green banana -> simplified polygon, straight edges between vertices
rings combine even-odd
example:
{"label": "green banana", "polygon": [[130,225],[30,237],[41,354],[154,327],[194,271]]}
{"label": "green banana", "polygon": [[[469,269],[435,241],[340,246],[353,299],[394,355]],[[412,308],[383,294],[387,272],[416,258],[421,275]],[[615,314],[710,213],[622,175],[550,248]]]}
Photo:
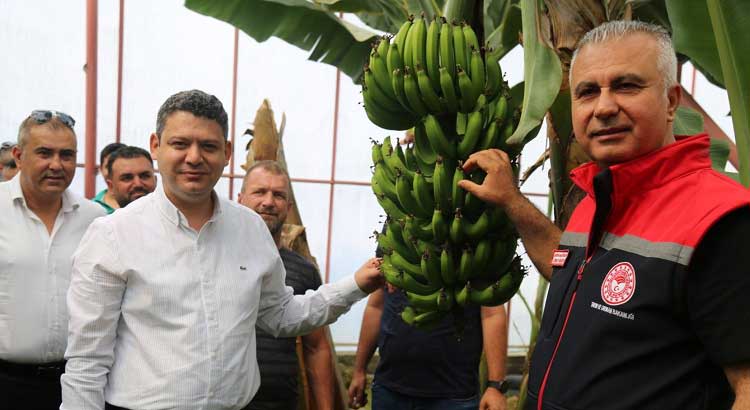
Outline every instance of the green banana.
{"label": "green banana", "polygon": [[377,201],[384,210],[388,216],[397,219],[402,219],[406,217],[406,214],[401,210],[397,204],[390,199],[384,194],[376,197]]}
{"label": "green banana", "polygon": [[431,21],[427,30],[426,41],[425,69],[433,88],[434,93],[440,91],[439,71],[439,42],[440,24],[436,17]]}
{"label": "green banana", "polygon": [[414,123],[414,118],[409,115],[404,115],[404,112],[396,112],[385,108],[377,104],[372,97],[369,89],[365,87],[362,92],[366,114],[372,123],[382,128],[394,130],[405,130],[411,128]]}
{"label": "green banana", "polygon": [[428,252],[432,255],[436,255],[434,256],[438,259],[440,254],[440,250],[432,241],[428,241],[416,240],[415,243],[415,249],[418,253],[423,255],[424,253]]}
{"label": "green banana", "polygon": [[371,140],[372,144],[372,150],[371,154],[373,163],[373,165],[376,165],[383,162],[383,158],[381,150],[381,145],[383,145],[374,140]]}
{"label": "green banana", "polygon": [[451,24],[450,25],[444,17],[442,19],[442,24],[440,29],[439,40],[440,67],[445,68],[452,79],[455,79],[455,68],[456,62],[454,54],[454,45],[452,36],[453,30]]}
{"label": "green banana", "polygon": [[394,70],[391,78],[392,84],[392,88],[396,97],[396,99],[404,110],[411,114],[414,114],[406,98],[404,87],[404,81],[402,71],[401,69]]}
{"label": "green banana", "polygon": [[515,252],[517,245],[517,240],[514,238],[509,240],[499,240],[494,243],[493,246],[488,268],[491,272],[497,273],[501,273],[506,271],[515,257]]}
{"label": "green banana", "polygon": [[397,252],[393,252],[388,256],[390,264],[395,268],[400,271],[402,271],[421,281],[426,281],[427,279],[422,273],[421,266],[415,263],[410,262],[403,256]]}
{"label": "green banana", "polygon": [[474,111],[469,114],[465,133],[458,145],[457,150],[458,158],[465,161],[473,151],[479,140],[482,130],[483,120],[481,111]]}
{"label": "green banana", "polygon": [[385,234],[387,242],[390,242],[391,248],[409,262],[414,264],[419,263],[420,257],[411,246],[408,246],[403,240],[402,233],[397,231],[395,227],[400,225],[397,223],[393,223],[391,224],[387,224]]}
{"label": "green banana", "polygon": [[389,48],[386,60],[388,73],[393,73],[396,69],[403,70],[404,66],[400,51],[397,44],[394,42]]}
{"label": "green banana", "polygon": [[432,115],[427,115],[424,119],[425,130],[430,144],[434,151],[444,157],[455,159],[457,155],[456,146],[448,138],[443,131],[442,127],[436,117]]}
{"label": "green banana", "polygon": [[[451,194],[451,180],[445,168],[445,164],[441,157],[438,158],[435,164],[433,179],[433,191],[438,210],[439,210],[447,214],[449,212],[453,209],[450,202]],[[434,222],[434,216],[433,218],[433,224]],[[436,232],[436,237],[438,236]]]}
{"label": "green banana", "polygon": [[410,233],[412,237],[419,240],[428,241],[433,241],[433,234],[431,226],[428,224],[423,225],[419,220],[413,217],[408,216],[405,221],[404,229]]}
{"label": "green banana", "polygon": [[449,246],[444,246],[441,252],[440,257],[440,271],[442,279],[444,284],[451,286],[455,285],[458,279],[455,264],[455,262],[452,251]]}
{"label": "green banana", "polygon": [[415,75],[410,74],[415,71],[410,71],[407,66],[403,77],[404,81],[404,90],[408,104],[411,108],[411,110],[421,117],[427,115],[429,111],[422,99],[419,92],[419,87]]}
{"label": "green banana", "polygon": [[459,186],[458,182],[464,179],[466,179],[466,175],[462,167],[459,165],[454,169],[451,187],[451,201],[452,209],[462,208],[464,204],[465,190]]}
{"label": "green banana", "polygon": [[459,282],[465,282],[469,280],[473,276],[474,272],[473,253],[470,247],[466,247],[462,252],[459,262],[458,277]]}
{"label": "green banana", "polygon": [[412,185],[406,176],[398,171],[396,179],[396,190],[398,198],[402,208],[409,214],[424,218],[430,216],[427,212],[420,207],[416,201],[412,192]]}
{"label": "green banana", "polygon": [[432,230],[435,243],[441,243],[445,242],[448,238],[449,234],[449,226],[447,222],[443,213],[440,208],[435,208],[433,213],[433,217],[431,223]]}
{"label": "green banana", "polygon": [[403,60],[404,66],[404,75],[407,69],[412,70],[414,69],[413,63],[414,49],[414,41],[415,33],[417,32],[416,28],[416,24],[414,22],[414,18],[410,16],[412,18],[412,22],[405,38],[403,44],[397,44]]}
{"label": "green banana", "polygon": [[[370,55],[369,68],[371,70],[376,83],[380,89],[384,91],[388,96],[395,100],[395,96],[391,87],[390,73],[387,68],[386,57],[388,56],[379,54],[375,49]],[[382,40],[381,44],[388,44],[388,40]]]}
{"label": "green banana", "polygon": [[390,109],[396,107],[397,100],[392,98],[382,90],[375,80],[371,70],[367,67],[364,71],[364,82],[365,86],[370,94],[375,103],[382,107]]}
{"label": "green banana", "polygon": [[452,36],[454,52],[454,56],[455,64],[456,68],[461,67],[468,67],[469,61],[467,57],[469,54],[466,49],[466,44],[463,30],[461,26],[454,24],[452,27]]}
{"label": "green banana", "polygon": [[447,312],[441,311],[429,311],[422,313],[418,314],[414,319],[414,327],[424,331],[428,331],[432,329],[439,324],[439,323],[445,316]]}
{"label": "green banana", "polygon": [[439,255],[435,253],[431,253],[428,249],[422,255],[420,266],[421,266],[422,272],[427,278],[430,284],[443,286],[443,283],[440,268]]}
{"label": "green banana", "polygon": [[485,207],[485,203],[481,200],[469,192],[466,192],[464,203],[462,209],[463,215],[468,216],[471,220],[476,220],[480,219]]}
{"label": "green banana", "polygon": [[500,134],[496,142],[496,147],[504,151],[509,153],[510,150],[506,140],[511,137],[514,131],[514,126],[512,121],[505,121],[504,125],[500,132]]}
{"label": "green banana", "polygon": [[413,144],[407,146],[404,150],[405,164],[409,170],[413,169],[421,171],[419,168],[414,152],[414,148]]}
{"label": "green banana", "polygon": [[489,149],[495,146],[498,135],[499,135],[498,122],[497,120],[491,120],[485,132],[482,136],[479,142],[477,151],[481,151]]}
{"label": "green banana", "polygon": [[501,279],[496,282],[489,285],[482,289],[471,289],[469,293],[469,300],[473,303],[481,305],[487,305],[493,303],[496,299],[496,294],[499,288],[513,285],[513,281],[511,275],[504,275]]}
{"label": "green banana", "polygon": [[407,181],[411,184],[414,178],[415,173],[407,167],[401,146],[397,143],[395,150],[390,144],[390,140],[386,137],[384,144],[387,142],[383,156],[385,164],[392,174],[397,176],[400,173],[406,177]]}
{"label": "green banana", "polygon": [[453,306],[455,302],[454,292],[450,289],[443,289],[443,290],[438,298],[437,303],[437,307],[439,311],[449,311]]}
{"label": "green banana", "polygon": [[499,63],[499,54],[492,51],[485,52],[485,55],[486,82],[485,91],[492,99],[502,91],[502,72]]}
{"label": "green banana", "polygon": [[443,98],[445,102],[446,107],[449,112],[458,112],[459,106],[458,98],[455,91],[455,87],[451,76],[448,70],[444,67],[439,67],[439,82],[442,93]]}
{"label": "green banana", "polygon": [[462,28],[466,45],[467,61],[468,61],[470,53],[474,50],[480,51],[479,43],[476,34],[470,24],[462,24]]}
{"label": "green banana", "polygon": [[434,114],[439,114],[445,111],[442,102],[434,90],[430,79],[425,71],[421,66],[417,66],[417,81],[421,97],[428,109]]}
{"label": "green banana", "polygon": [[460,96],[459,103],[460,111],[466,113],[471,112],[474,108],[477,97],[474,93],[473,86],[471,80],[461,65],[457,65],[457,73]]}
{"label": "green banana", "polygon": [[382,192],[390,199],[394,201],[398,199],[395,184],[390,180],[385,171],[385,165],[382,163],[378,163],[375,167],[374,173],[372,178],[372,182],[373,186],[378,186],[381,192]]}
{"label": "green banana", "polygon": [[451,240],[453,244],[460,244],[464,242],[466,237],[465,234],[464,222],[460,208],[458,208],[455,213],[449,229],[449,235]]}
{"label": "green banana", "polygon": [[455,127],[457,135],[464,135],[466,131],[466,128],[468,120],[468,114],[460,112],[456,112],[456,127]]}
{"label": "green banana", "polygon": [[413,20],[413,16],[409,16],[409,17],[401,26],[398,31],[393,40],[393,44],[395,44],[401,54],[404,50],[404,45],[406,41],[407,35],[410,30]]}
{"label": "green banana", "polygon": [[470,223],[464,222],[464,232],[469,239],[473,241],[478,241],[482,239],[487,235],[489,229],[490,223],[488,211],[484,211],[481,215],[474,223]]}
{"label": "green banana", "polygon": [[[419,160],[421,162],[433,168],[436,161],[437,155],[431,146],[425,130],[424,124],[421,122],[414,126],[414,135],[415,155]],[[423,169],[422,172],[431,177],[432,173],[425,173]]]}
{"label": "green banana", "polygon": [[492,242],[489,238],[485,238],[480,240],[474,250],[474,270],[477,275],[481,275],[487,270],[492,251]]}
{"label": "green banana", "polygon": [[495,121],[498,121],[498,125],[502,125],[505,121],[507,116],[508,106],[508,97],[504,95],[500,95],[496,101],[493,117]]}
{"label": "green banana", "polygon": [[411,39],[411,45],[413,49],[411,68],[415,70],[419,67],[426,67],[426,52],[425,48],[426,40],[426,25],[424,19],[421,17],[417,17],[413,23],[413,28],[409,31],[414,30],[414,34]]}
{"label": "green banana", "polygon": [[408,300],[410,305],[414,308],[423,310],[434,311],[438,310],[438,299],[441,293],[444,293],[444,290],[440,289],[435,292],[431,294],[422,296],[411,292],[406,292],[406,296]]}
{"label": "green banana", "polygon": [[402,312],[400,316],[403,322],[411,326],[414,326],[415,318],[417,314],[416,313],[412,307],[408,306],[406,306]]}
{"label": "green banana", "polygon": [[462,288],[456,291],[455,296],[455,300],[456,304],[463,307],[469,302],[469,294],[471,290],[471,286],[468,281]]}
{"label": "green banana", "polygon": [[402,272],[400,277],[402,286],[399,287],[402,289],[416,294],[423,295],[428,295],[434,292],[440,288],[436,286],[431,284],[426,284],[419,281],[412,276],[408,274]]}
{"label": "green banana", "polygon": [[470,61],[469,72],[473,90],[473,95],[479,96],[484,92],[485,84],[485,70],[484,61],[478,48],[472,51]]}
{"label": "green banana", "polygon": [[435,202],[433,196],[433,187],[426,179],[419,169],[415,175],[413,182],[413,192],[419,206],[424,210],[429,210],[435,208]]}

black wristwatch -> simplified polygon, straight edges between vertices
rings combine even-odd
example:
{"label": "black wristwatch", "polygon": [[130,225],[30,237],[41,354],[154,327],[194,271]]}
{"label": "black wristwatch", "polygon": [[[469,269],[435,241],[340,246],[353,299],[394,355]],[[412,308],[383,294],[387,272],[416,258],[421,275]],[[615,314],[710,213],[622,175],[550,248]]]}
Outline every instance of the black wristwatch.
{"label": "black wristwatch", "polygon": [[505,380],[500,381],[488,380],[487,385],[488,388],[493,388],[499,391],[500,393],[504,394],[508,391],[509,387],[509,383]]}

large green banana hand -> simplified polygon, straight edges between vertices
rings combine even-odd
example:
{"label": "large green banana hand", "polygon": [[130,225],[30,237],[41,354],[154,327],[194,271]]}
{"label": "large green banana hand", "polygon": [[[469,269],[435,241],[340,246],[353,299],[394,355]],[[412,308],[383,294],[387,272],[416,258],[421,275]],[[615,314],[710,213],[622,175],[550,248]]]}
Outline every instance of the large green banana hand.
{"label": "large green banana hand", "polygon": [[444,157],[455,159],[457,155],[455,143],[454,145],[445,134],[439,122],[435,116],[431,115],[427,115],[424,120],[425,131],[431,146],[435,152]]}
{"label": "large green banana hand", "polygon": [[393,110],[397,107],[384,107],[375,102],[374,98],[370,89],[365,86],[362,92],[364,105],[366,113],[371,122],[382,128],[394,130],[406,130],[410,128],[414,125],[414,117],[406,112]]}

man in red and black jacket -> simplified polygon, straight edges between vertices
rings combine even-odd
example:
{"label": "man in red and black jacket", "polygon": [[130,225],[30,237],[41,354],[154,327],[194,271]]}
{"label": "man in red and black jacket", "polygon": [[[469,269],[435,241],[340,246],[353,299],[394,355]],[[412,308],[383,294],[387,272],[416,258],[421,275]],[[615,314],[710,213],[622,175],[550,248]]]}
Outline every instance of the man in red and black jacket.
{"label": "man in red and black jacket", "polygon": [[570,177],[587,195],[575,210],[563,234],[526,199],[514,185],[507,155],[497,149],[473,154],[464,168],[482,167],[488,174],[482,186],[464,180],[461,186],[489,202],[502,206],[517,228],[532,261],[551,282],[539,336],[531,361],[526,409],[750,409],[750,256],[742,236],[750,230],[750,191],[710,168],[708,135],[673,136],[672,127],[682,90],[676,80],[676,57],[667,31],[646,23],[617,21],[604,24],[585,35],[572,59],[570,78],[573,126],[577,141],[593,161],[574,170]]}

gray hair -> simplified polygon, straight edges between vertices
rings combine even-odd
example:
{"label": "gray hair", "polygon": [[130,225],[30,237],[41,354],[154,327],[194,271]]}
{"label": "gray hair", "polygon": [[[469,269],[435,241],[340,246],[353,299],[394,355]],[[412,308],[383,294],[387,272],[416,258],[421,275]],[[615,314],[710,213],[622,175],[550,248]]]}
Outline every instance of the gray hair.
{"label": "gray hair", "polygon": [[46,127],[53,131],[68,130],[75,136],[76,136],[75,130],[66,124],[57,116],[53,116],[48,120],[41,123],[30,116],[28,116],[20,124],[17,136],[17,145],[19,149],[23,149],[25,146],[32,128],[37,127]]}
{"label": "gray hair", "polygon": [[195,90],[181,91],[171,96],[161,105],[157,116],[156,133],[160,138],[165,126],[167,118],[173,113],[177,111],[186,111],[196,116],[216,121],[222,129],[225,141],[228,136],[228,116],[221,102],[216,96],[194,89]]}
{"label": "gray hair", "polygon": [[572,80],[572,69],[579,51],[589,44],[597,44],[622,38],[632,34],[641,33],[651,36],[657,43],[658,48],[657,67],[663,77],[665,90],[677,84],[677,62],[675,50],[669,32],[660,26],[640,21],[623,21],[610,21],[596,27],[585,34],[578,43],[572,57],[570,67],[569,80]]}

